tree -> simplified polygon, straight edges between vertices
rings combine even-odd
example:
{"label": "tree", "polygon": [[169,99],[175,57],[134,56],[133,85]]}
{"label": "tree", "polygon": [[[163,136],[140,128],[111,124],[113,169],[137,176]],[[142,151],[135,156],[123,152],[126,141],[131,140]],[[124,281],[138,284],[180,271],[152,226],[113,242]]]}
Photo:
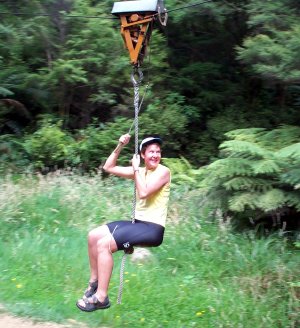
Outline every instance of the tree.
{"label": "tree", "polygon": [[277,92],[277,97],[279,105],[284,106],[286,103],[286,95],[287,87],[292,85],[299,84],[300,80],[300,63],[299,59],[300,43],[300,28],[299,19],[300,9],[296,2],[292,0],[279,0],[262,2],[255,0],[249,2],[247,10],[249,16],[248,23],[251,33],[243,42],[241,46],[237,46],[238,59],[248,65],[248,69],[254,74],[258,75],[270,85],[275,85]]}

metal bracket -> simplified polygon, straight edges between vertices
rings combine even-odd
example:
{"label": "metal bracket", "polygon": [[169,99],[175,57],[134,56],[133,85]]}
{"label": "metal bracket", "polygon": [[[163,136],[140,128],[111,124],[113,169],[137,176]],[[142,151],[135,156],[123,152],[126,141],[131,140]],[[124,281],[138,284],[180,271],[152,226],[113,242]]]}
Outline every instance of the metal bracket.
{"label": "metal bracket", "polygon": [[121,34],[125,43],[126,47],[129,51],[130,58],[133,65],[139,65],[141,64],[146,53],[146,49],[149,42],[152,30],[150,27],[153,20],[153,16],[140,15],[136,14],[130,15],[120,15],[121,23]]}
{"label": "metal bracket", "polygon": [[140,0],[136,1],[123,1],[114,3],[112,14],[119,16],[121,21],[121,32],[125,45],[129,52],[130,56],[130,60],[133,65],[141,65],[146,54],[147,47],[149,43],[152,32],[153,23],[157,15],[162,25],[166,26],[167,17],[167,13],[162,0]]}

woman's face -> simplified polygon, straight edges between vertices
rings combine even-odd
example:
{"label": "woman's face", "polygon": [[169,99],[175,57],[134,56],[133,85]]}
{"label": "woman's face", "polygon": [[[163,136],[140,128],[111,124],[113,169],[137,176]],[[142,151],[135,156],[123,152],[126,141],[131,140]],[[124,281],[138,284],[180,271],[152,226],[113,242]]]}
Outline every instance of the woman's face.
{"label": "woman's face", "polygon": [[144,159],[145,165],[146,168],[151,170],[156,168],[160,162],[161,158],[161,149],[159,144],[155,143],[153,143],[146,147],[146,148],[145,152],[141,154],[142,158]]}

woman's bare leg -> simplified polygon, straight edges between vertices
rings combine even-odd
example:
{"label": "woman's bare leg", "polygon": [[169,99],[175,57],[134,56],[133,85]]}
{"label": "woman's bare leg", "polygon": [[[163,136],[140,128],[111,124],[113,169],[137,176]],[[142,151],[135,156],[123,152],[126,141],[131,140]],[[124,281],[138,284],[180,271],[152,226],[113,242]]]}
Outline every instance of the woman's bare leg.
{"label": "woman's bare leg", "polygon": [[[88,239],[88,249],[90,264],[90,282],[98,280],[98,288],[96,293],[98,298],[100,302],[103,302],[107,296],[109,284],[113,268],[113,258],[112,253],[116,252],[118,249],[115,241],[106,225],[94,229],[89,232]],[[84,301],[79,299],[79,304],[84,307]]]}
{"label": "woman's bare leg", "polygon": [[98,240],[98,280],[99,278],[98,288],[96,293],[100,301],[103,302],[107,296],[108,292],[109,283],[111,278],[114,263],[112,254],[118,250],[116,243],[111,235]]}
{"label": "woman's bare leg", "polygon": [[90,266],[90,281],[92,282],[98,280],[98,243],[101,239],[106,237],[111,236],[108,227],[105,225],[94,229],[89,232],[88,239],[88,250]]}

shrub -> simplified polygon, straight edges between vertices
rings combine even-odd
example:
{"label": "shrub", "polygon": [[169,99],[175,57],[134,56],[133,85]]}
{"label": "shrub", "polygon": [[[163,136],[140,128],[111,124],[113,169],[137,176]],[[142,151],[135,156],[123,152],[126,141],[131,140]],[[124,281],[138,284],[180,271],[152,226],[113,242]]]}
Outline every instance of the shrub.
{"label": "shrub", "polygon": [[16,136],[7,134],[0,136],[0,172],[5,173],[8,171],[16,172],[20,170],[29,164],[29,160],[24,151],[23,145]]}
{"label": "shrub", "polygon": [[44,122],[42,126],[37,131],[32,134],[25,137],[24,147],[30,158],[33,163],[33,166],[38,169],[60,167],[64,167],[66,163],[72,156],[73,147],[74,140],[67,132],[63,131],[61,127],[61,121],[55,124],[47,122]]}
{"label": "shrub", "polygon": [[[76,136],[77,142],[73,146],[73,153],[72,164],[81,167],[85,170],[91,170],[95,169],[101,165],[117,145],[120,136],[128,131],[130,123],[130,121],[124,118],[120,118],[113,122],[109,123],[105,126],[95,122],[86,128],[78,131],[77,138]],[[125,163],[125,158],[128,164],[130,147],[126,147],[121,154],[119,162]],[[131,150],[130,154],[132,154]]]}

